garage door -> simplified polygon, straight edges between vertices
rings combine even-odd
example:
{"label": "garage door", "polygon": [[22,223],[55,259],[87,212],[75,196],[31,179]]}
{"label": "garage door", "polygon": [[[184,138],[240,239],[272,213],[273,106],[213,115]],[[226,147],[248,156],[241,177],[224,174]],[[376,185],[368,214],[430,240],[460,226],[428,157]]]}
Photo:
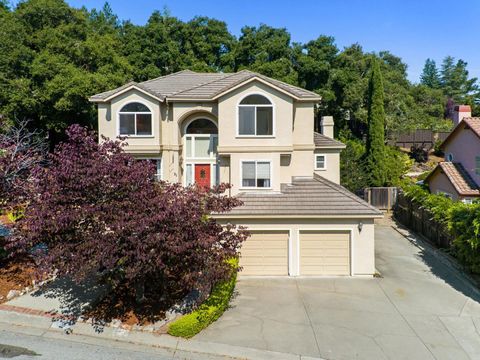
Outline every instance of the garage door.
{"label": "garage door", "polygon": [[350,275],[350,237],[349,232],[304,231],[300,233],[300,275],[308,276],[323,275]]}
{"label": "garage door", "polygon": [[288,232],[272,231],[251,231],[251,235],[244,243],[241,249],[240,264],[243,268],[240,274],[245,275],[288,275]]}

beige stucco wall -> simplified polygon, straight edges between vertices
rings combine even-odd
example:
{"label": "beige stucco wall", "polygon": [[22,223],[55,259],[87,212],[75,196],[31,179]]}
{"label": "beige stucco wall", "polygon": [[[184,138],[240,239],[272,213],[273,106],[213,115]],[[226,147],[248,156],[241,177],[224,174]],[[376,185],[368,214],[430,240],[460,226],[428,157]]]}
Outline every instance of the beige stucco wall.
{"label": "beige stucco wall", "polygon": [[293,144],[298,146],[299,145],[306,145],[313,146],[314,119],[314,103],[300,103],[296,102],[294,108],[293,136]]}
{"label": "beige stucco wall", "polygon": [[[225,95],[218,100],[219,135],[219,147],[292,147],[293,108],[293,99],[290,97],[260,82],[254,81],[243,86]],[[270,99],[274,106],[273,116],[274,114],[273,136],[264,136],[260,137],[252,136],[237,136],[238,110],[237,106],[242,99],[251,94],[260,94],[265,96]]]}
{"label": "beige stucco wall", "polygon": [[[220,167],[220,181],[231,182],[234,187],[231,193],[235,194],[241,191],[240,167],[242,160],[257,159],[272,160],[272,186],[270,190],[262,189],[247,191],[280,191],[280,183],[291,183],[293,177],[312,177],[314,170],[314,150],[313,137],[314,115],[314,103],[297,103],[289,96],[258,81],[253,81],[218,99],[218,102],[175,102],[167,105],[139,91],[133,89],[112,99],[111,104],[98,104],[98,122],[99,134],[115,139],[118,135],[118,112],[127,102],[140,101],[152,109],[153,119],[153,135],[149,137],[128,137],[126,150],[138,157],[162,157],[163,179],[174,182],[183,182],[183,131],[188,122],[199,117],[206,117],[219,125],[219,151],[223,158],[219,159]],[[237,104],[246,96],[253,93],[262,94],[269,98],[274,106],[274,137],[237,137],[238,109]],[[327,155],[327,170],[317,172],[322,176],[339,184],[339,150],[319,151]]]}
{"label": "beige stucco wall", "polygon": [[[337,150],[331,149],[317,149],[314,154],[325,155],[326,159],[326,170],[315,170],[315,173],[335,183],[340,184],[340,150],[336,149]],[[315,159],[313,156],[312,163],[315,169]]]}
{"label": "beige stucco wall", "polygon": [[[230,169],[229,173],[230,181],[232,185],[231,194],[234,195],[240,192],[246,191],[253,192],[262,192],[269,191],[280,192],[281,177],[280,176],[280,153],[270,153],[234,153],[230,154]],[[270,161],[271,165],[270,172],[271,170],[271,188],[269,189],[262,188],[254,189],[246,189],[242,187],[241,174],[241,162],[249,160],[263,160]]]}
{"label": "beige stucco wall", "polygon": [[480,175],[475,174],[475,157],[480,155],[480,139],[469,129],[461,130],[446,144],[444,151],[446,157],[448,153],[453,153],[453,162],[460,162],[478,185],[480,182]]}
{"label": "beige stucco wall", "polygon": [[[112,139],[117,138],[119,134],[118,129],[118,113],[121,108],[128,103],[133,102],[140,102],[146,105],[152,112],[152,117],[153,121],[152,126],[152,136],[142,137],[129,136],[126,140],[127,144],[128,144],[127,151],[138,152],[144,152],[148,153],[153,152],[159,152],[160,143],[161,125],[160,105],[159,101],[152,98],[134,89],[131,90],[116,97],[110,102],[110,112],[104,110],[99,112],[99,133]],[[104,106],[102,103],[102,109]]]}
{"label": "beige stucco wall", "polygon": [[[291,276],[297,276],[299,273],[299,266],[298,251],[299,231],[304,230],[334,230],[351,231],[351,271],[352,275],[357,276],[365,275],[372,276],[375,272],[374,231],[374,219],[267,219],[240,219],[232,220],[218,219],[222,223],[234,223],[244,225],[251,230],[290,230],[289,249],[289,272]],[[359,231],[358,226],[359,222],[363,222],[362,231]]]}

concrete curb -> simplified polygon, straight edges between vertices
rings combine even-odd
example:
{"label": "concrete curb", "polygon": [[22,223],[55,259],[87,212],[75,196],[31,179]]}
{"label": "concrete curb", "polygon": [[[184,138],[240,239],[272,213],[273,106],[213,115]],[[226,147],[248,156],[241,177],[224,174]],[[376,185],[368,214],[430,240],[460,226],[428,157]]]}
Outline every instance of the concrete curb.
{"label": "concrete curb", "polygon": [[422,238],[422,236],[400,225],[394,223],[389,225],[411,243],[418,248],[422,250],[427,251],[431,254],[444,265],[448,267],[452,270],[458,272],[458,279],[474,294],[480,297],[480,290],[477,283],[470,275],[466,273],[462,266],[452,257],[440,249],[436,248],[427,241]]}
{"label": "concrete curb", "polygon": [[[0,309],[0,324],[6,325],[10,331],[15,332],[12,325],[20,328],[25,332],[41,336],[57,338],[61,336],[63,340],[70,340],[75,341],[75,337],[81,337],[83,342],[96,345],[100,339],[130,344],[141,345],[168,350],[174,353],[185,355],[190,353],[239,359],[282,360],[301,360],[320,359],[293,354],[276,352],[245,347],[177,338],[167,335],[161,335],[145,332],[132,331],[120,328],[105,327],[102,332],[97,332],[91,324],[79,322],[70,328],[61,326],[58,322],[52,322],[52,317]],[[73,330],[68,334],[64,331],[68,328]]]}

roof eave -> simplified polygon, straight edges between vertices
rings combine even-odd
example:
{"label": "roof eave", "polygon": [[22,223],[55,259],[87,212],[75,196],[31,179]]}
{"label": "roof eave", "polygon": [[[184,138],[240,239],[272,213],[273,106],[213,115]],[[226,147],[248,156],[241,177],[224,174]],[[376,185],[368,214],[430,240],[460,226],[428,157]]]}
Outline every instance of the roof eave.
{"label": "roof eave", "polygon": [[345,149],[346,147],[346,145],[344,144],[340,145],[325,146],[321,145],[323,146],[315,146],[315,150],[320,149]]}
{"label": "roof eave", "polygon": [[[220,92],[212,97],[212,100],[216,100],[221,97],[226,95],[231,92],[249,83],[254,81],[258,81],[268,86],[273,88],[278,91],[296,100],[297,101],[309,101],[305,99],[307,98],[301,98],[267,81],[261,78],[256,75],[253,76],[242,81],[232,87]],[[318,101],[316,100],[309,100],[312,101]]]}
{"label": "roof eave", "polygon": [[119,91],[112,94],[103,99],[95,98],[95,95],[89,98],[89,101],[97,103],[107,103],[109,102],[116,97],[117,97],[127,92],[132,90],[136,90],[152,98],[161,102],[162,102],[166,99],[164,98],[158,97],[157,95],[135,84],[133,84],[120,90]]}
{"label": "roof eave", "polygon": [[275,219],[279,218],[286,219],[312,219],[310,218],[319,219],[362,219],[371,218],[375,219],[384,217],[383,213],[379,213],[377,214],[360,214],[338,215],[319,215],[311,214],[293,215],[271,214],[212,214],[212,218],[213,217],[217,219],[231,219],[235,218],[242,219]]}

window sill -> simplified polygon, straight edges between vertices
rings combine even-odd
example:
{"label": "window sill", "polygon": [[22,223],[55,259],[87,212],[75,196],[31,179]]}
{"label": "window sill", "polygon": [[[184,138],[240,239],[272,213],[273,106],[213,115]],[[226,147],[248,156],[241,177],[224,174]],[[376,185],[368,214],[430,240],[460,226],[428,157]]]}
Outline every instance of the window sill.
{"label": "window sill", "polygon": [[326,168],[315,168],[315,171],[325,171],[328,169]]}
{"label": "window sill", "polygon": [[152,135],[118,135],[118,137],[127,138],[153,138],[156,136]]}
{"label": "window sill", "polygon": [[235,139],[236,138],[243,138],[241,139],[250,138],[254,139],[263,138],[275,138],[275,135],[236,135]]}
{"label": "window sill", "polygon": [[273,190],[273,188],[271,187],[240,187],[239,190]]}

